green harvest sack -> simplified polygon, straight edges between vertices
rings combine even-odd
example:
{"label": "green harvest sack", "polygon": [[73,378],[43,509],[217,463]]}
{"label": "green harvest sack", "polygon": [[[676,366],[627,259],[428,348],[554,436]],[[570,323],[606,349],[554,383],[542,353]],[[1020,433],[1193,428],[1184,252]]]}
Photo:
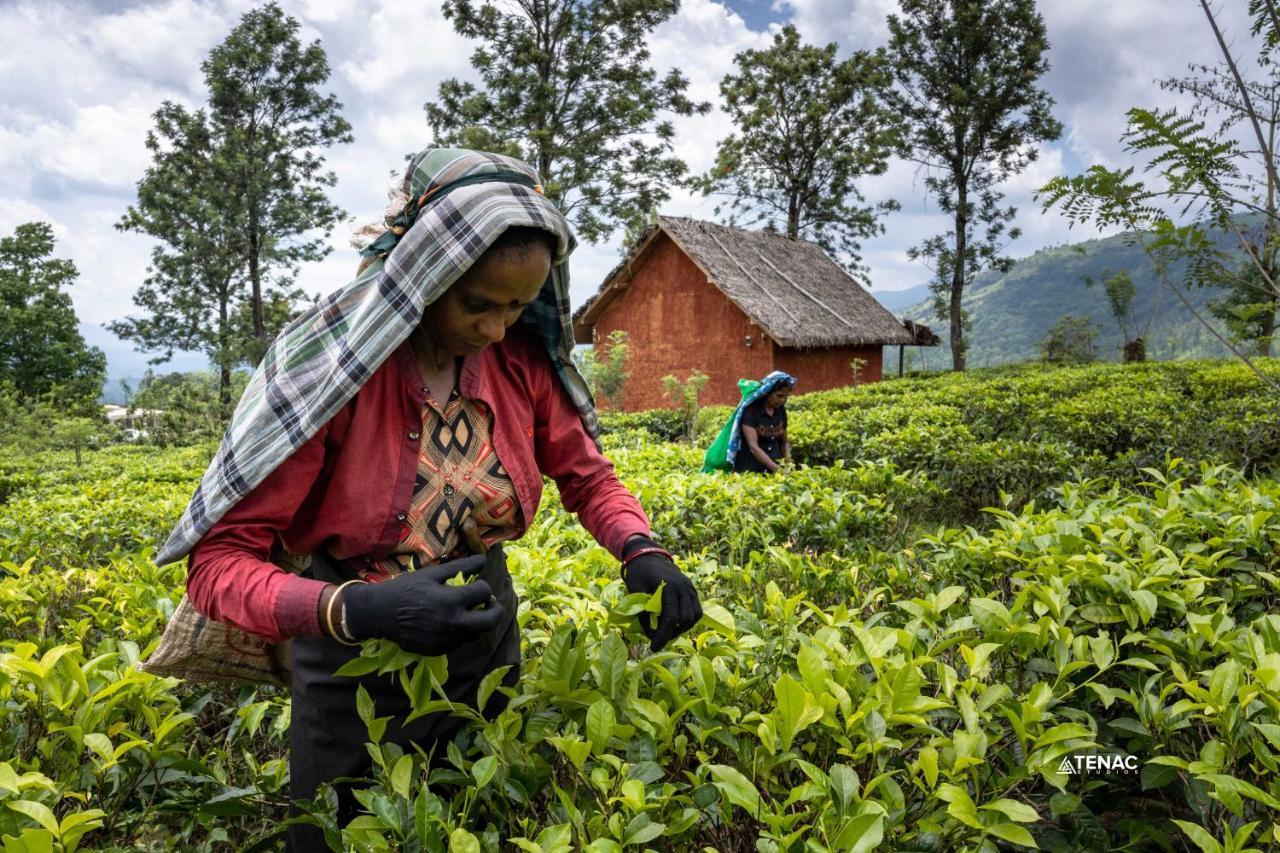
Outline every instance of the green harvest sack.
{"label": "green harvest sack", "polygon": [[741,393],[741,401],[705,454],[702,472],[723,471],[728,471],[732,468],[727,459],[727,452],[735,423],[743,402],[761,386],[758,380],[740,379],[737,384]]}

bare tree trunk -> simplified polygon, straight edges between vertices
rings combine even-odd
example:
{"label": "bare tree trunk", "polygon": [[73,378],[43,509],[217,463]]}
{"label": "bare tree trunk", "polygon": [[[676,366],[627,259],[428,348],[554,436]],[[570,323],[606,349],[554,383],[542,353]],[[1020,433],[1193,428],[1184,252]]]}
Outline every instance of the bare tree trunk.
{"label": "bare tree trunk", "polygon": [[253,334],[259,344],[259,348],[264,352],[267,344],[264,323],[260,260],[261,238],[256,217],[256,204],[255,209],[251,210],[251,216],[253,220],[250,224],[249,259],[249,268],[252,291],[251,299]]}
{"label": "bare tree trunk", "polygon": [[229,421],[231,404],[230,397],[231,371],[230,359],[229,296],[229,279],[224,284],[219,304],[219,354],[218,358],[219,376],[219,411],[223,422]]}
{"label": "bare tree trunk", "polygon": [[1259,355],[1265,357],[1270,357],[1272,348],[1272,342],[1276,329],[1276,313],[1279,306],[1280,299],[1273,295],[1270,302],[1270,310],[1265,312],[1260,324]]}
{"label": "bare tree trunk", "polygon": [[965,256],[967,251],[967,187],[961,184],[957,188],[957,203],[955,216],[956,249],[953,264],[949,307],[950,329],[950,343],[954,371],[966,371],[965,343],[963,337],[962,299],[964,284]]}

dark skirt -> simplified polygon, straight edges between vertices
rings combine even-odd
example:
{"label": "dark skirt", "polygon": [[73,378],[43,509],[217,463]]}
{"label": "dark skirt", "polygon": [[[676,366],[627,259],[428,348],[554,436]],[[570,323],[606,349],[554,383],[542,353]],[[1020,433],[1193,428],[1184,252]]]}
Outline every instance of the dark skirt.
{"label": "dark skirt", "polygon": [[[337,678],[332,672],[359,655],[360,648],[343,645],[329,638],[294,638],[290,735],[290,798],[294,801],[313,799],[320,784],[344,777],[367,777],[373,765],[365,746],[367,731],[356,710],[357,686],[364,686],[374,703],[376,717],[391,717],[382,743],[396,743],[410,753],[413,744],[434,755],[443,755],[445,743],[460,731],[465,721],[445,713],[431,713],[405,724],[412,707],[395,674]],[[493,669],[510,664],[511,668],[501,682],[510,687],[518,681],[520,660],[520,634],[515,617],[517,602],[500,544],[489,549],[485,566],[478,576],[486,581],[510,618],[493,631],[448,653],[448,677],[444,690],[451,701],[475,706],[479,682]],[[319,827],[295,826],[288,828],[287,851],[322,851],[327,848]],[[316,579],[339,584],[354,577],[353,572],[335,560],[317,554],[308,573]],[[340,827],[357,814],[358,806],[350,784],[337,784]],[[483,712],[491,718],[506,707],[507,697],[495,690]]]}

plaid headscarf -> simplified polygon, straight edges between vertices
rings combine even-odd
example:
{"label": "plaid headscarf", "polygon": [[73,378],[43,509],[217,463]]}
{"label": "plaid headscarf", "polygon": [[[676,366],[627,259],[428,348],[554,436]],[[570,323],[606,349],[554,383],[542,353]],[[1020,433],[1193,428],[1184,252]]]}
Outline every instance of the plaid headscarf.
{"label": "plaid headscarf", "polygon": [[541,339],[589,434],[596,439],[600,430],[588,386],[571,361],[573,342],[567,258],[577,244],[563,215],[540,191],[538,175],[529,165],[505,156],[455,149],[427,149],[412,158],[404,179],[410,207],[370,249],[377,260],[343,288],[320,301],[287,326],[267,350],[238,404],[220,447],[178,523],[155,559],[161,566],[183,557],[231,507],[258,485],[286,458],[315,434],[343,407],[420,322],[424,307],[440,297],[509,226],[527,226],[547,230],[558,239],[550,275],[537,298],[520,317]]}

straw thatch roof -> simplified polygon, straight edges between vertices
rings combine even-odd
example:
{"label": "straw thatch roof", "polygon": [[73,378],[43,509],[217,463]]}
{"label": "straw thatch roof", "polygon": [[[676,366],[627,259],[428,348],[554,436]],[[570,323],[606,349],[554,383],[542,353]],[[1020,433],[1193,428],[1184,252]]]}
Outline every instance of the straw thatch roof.
{"label": "straw thatch roof", "polygon": [[941,339],[929,326],[907,319],[902,321],[904,326],[914,339],[915,345],[920,346],[936,346],[940,344]]}
{"label": "straw thatch roof", "polygon": [[752,231],[684,218],[663,216],[642,235],[627,257],[605,279],[599,291],[576,312],[574,317],[575,339],[580,343],[591,343],[591,329],[618,292],[627,285],[647,251],[661,234],[666,234],[719,290],[781,346],[806,348],[844,345],[917,344],[917,337],[834,262],[818,245],[770,231]]}

